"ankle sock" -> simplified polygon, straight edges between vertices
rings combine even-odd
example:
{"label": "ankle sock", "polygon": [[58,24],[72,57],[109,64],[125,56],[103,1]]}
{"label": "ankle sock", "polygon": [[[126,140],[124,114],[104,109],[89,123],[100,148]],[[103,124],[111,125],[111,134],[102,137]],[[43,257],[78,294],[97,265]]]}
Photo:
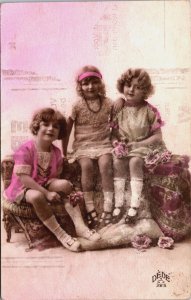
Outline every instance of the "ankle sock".
{"label": "ankle sock", "polygon": [[71,238],[71,236],[66,233],[61,227],[57,221],[54,215],[52,215],[52,216],[44,221],[43,222],[43,223],[56,237],[65,247],[65,243],[67,243]]}

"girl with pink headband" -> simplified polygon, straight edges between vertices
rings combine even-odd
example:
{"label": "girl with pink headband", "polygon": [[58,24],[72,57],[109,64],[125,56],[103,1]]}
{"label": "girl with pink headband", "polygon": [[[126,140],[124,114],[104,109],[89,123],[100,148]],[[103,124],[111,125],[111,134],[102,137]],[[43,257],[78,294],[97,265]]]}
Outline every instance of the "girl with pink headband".
{"label": "girl with pink headband", "polygon": [[[81,179],[82,187],[84,194],[85,204],[87,212],[88,224],[90,228],[95,228],[99,225],[100,228],[110,223],[112,218],[113,198],[113,178],[112,155],[111,153],[112,147],[110,139],[110,130],[108,122],[112,106],[112,101],[105,96],[105,86],[102,80],[102,76],[99,70],[93,66],[85,66],[80,71],[76,79],[78,99],[73,106],[71,114],[68,120],[68,132],[69,136],[74,124],[74,143],[73,141],[74,158],[80,163],[82,174]],[[104,210],[99,223],[98,220],[98,216],[94,204],[94,180],[93,176],[94,170],[94,161],[97,161],[101,177],[104,200]],[[67,145],[63,141],[64,154],[66,154]]]}

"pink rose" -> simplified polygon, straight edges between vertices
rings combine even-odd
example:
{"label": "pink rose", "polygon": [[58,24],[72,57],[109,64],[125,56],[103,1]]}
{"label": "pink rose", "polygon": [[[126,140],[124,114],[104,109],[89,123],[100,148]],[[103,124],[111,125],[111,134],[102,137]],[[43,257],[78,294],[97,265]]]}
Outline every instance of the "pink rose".
{"label": "pink rose", "polygon": [[148,166],[157,164],[160,160],[160,156],[158,152],[151,152],[153,153],[149,153],[145,158],[145,164]]}
{"label": "pink rose", "polygon": [[163,237],[159,237],[158,243],[157,243],[160,248],[167,249],[172,249],[174,246],[174,240],[170,237],[165,237],[161,236]]}
{"label": "pink rose", "polygon": [[114,148],[112,152],[113,152],[116,157],[119,158],[126,157],[128,153],[128,150],[126,144],[123,142],[114,141],[113,144]]}
{"label": "pink rose", "polygon": [[149,248],[152,242],[152,241],[148,236],[144,235],[138,235],[134,237],[131,243],[133,247],[137,249],[137,250],[144,251],[144,249],[145,249]]}
{"label": "pink rose", "polygon": [[171,152],[168,151],[164,151],[161,155],[161,162],[164,163],[165,163],[169,162],[172,156]]}
{"label": "pink rose", "polygon": [[114,146],[112,147],[117,147],[119,143],[117,140],[114,140],[112,144]]}
{"label": "pink rose", "polygon": [[83,193],[79,191],[75,192],[72,192],[68,197],[71,205],[74,207],[82,201],[83,201]]}

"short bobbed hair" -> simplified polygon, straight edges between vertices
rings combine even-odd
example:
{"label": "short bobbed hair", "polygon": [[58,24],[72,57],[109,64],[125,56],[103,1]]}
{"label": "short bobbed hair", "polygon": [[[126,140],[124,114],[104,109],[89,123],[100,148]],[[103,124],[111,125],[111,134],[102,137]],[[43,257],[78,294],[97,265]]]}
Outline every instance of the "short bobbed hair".
{"label": "short bobbed hair", "polygon": [[148,73],[143,69],[127,69],[129,70],[125,71],[117,81],[117,88],[120,93],[124,93],[124,85],[128,83],[129,85],[134,78],[138,79],[138,82],[140,87],[144,92],[144,96],[143,100],[145,100],[154,94],[154,87],[151,82],[151,79]]}
{"label": "short bobbed hair", "polygon": [[34,113],[30,126],[31,127],[29,127],[33,135],[37,135],[38,132],[40,127],[40,123],[43,122],[47,122],[47,123],[51,122],[56,123],[58,124],[60,129],[58,137],[58,139],[63,139],[67,134],[67,125],[65,117],[58,111],[51,108],[43,108]]}
{"label": "short bobbed hair", "polygon": [[[87,65],[83,67],[77,72],[77,73],[75,81],[76,81],[76,90],[78,95],[84,98],[84,95],[82,89],[82,81],[79,81],[79,76],[86,72],[94,72],[99,73],[101,74],[100,70],[96,67],[91,65]],[[105,84],[104,84],[103,80],[97,77],[95,78],[100,81],[101,85],[99,95],[104,98],[106,94],[105,88]],[[85,79],[88,79],[92,77],[89,77]]]}

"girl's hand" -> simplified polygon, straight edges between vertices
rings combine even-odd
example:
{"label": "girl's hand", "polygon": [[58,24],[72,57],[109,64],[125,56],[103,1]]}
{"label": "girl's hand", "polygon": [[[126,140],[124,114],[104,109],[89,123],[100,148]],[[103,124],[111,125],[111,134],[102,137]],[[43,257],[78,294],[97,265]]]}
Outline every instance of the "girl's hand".
{"label": "girl's hand", "polygon": [[47,200],[52,201],[59,201],[60,199],[60,195],[58,193],[54,192],[47,191],[46,196]]}
{"label": "girl's hand", "polygon": [[125,100],[123,98],[119,98],[114,102],[113,106],[115,114],[116,113],[120,112],[120,111],[123,107]]}

